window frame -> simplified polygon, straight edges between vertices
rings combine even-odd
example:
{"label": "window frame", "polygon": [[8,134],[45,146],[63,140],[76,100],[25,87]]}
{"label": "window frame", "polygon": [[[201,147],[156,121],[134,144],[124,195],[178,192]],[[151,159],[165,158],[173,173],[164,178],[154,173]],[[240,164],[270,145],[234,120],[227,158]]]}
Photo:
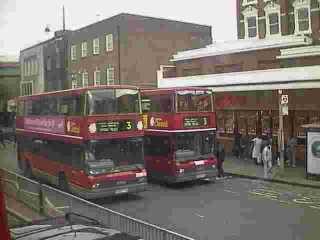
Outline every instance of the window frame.
{"label": "window frame", "polygon": [[105,46],[106,48],[106,52],[114,51],[113,50],[114,46],[113,45],[113,35],[111,32],[109,35],[108,33],[105,37],[106,42]]}
{"label": "window frame", "polygon": [[100,53],[100,40],[99,38],[95,38],[94,40],[93,38],[93,54],[95,55],[99,55]]}
{"label": "window frame", "polygon": [[81,57],[83,58],[88,56],[88,48],[87,41],[85,41],[81,43]]}
{"label": "window frame", "polygon": [[[243,10],[242,13],[244,17],[245,31],[245,39],[258,39],[259,37],[259,33],[258,16],[258,11],[255,7],[249,6]],[[256,36],[254,37],[249,37],[249,33],[248,20],[250,18],[254,17],[255,17],[255,21],[256,25],[255,26],[256,32]]]}
{"label": "window frame", "polygon": [[[281,26],[281,10],[280,5],[273,2],[270,2],[268,1],[264,9],[266,17],[266,37],[278,37],[282,35]],[[273,14],[277,14],[278,16],[278,33],[272,34],[271,33],[271,26],[275,26],[275,24],[271,25],[270,22],[270,15],[272,15]]]}
{"label": "window frame", "polygon": [[[101,71],[97,69],[94,71],[94,86],[98,86],[101,85]],[[97,82],[97,73],[99,73],[99,79]]]}
{"label": "window frame", "polygon": [[76,45],[72,45],[71,48],[71,60],[74,61],[77,59],[77,48],[76,50],[77,46]]}
{"label": "window frame", "polygon": [[[115,83],[115,70],[113,66],[108,66],[106,69],[106,85],[114,85]],[[114,73],[112,74],[113,78],[110,78],[110,72]]]}
{"label": "window frame", "polygon": [[[82,72],[82,87],[88,87],[89,85],[89,75],[87,71],[86,70]],[[86,80],[86,85],[85,83]]]}
{"label": "window frame", "polygon": [[[295,27],[295,33],[296,35],[301,34],[311,34],[312,30],[311,25],[312,24],[311,19],[311,1],[309,0],[295,0],[293,4],[294,9]],[[307,9],[308,13],[308,29],[306,30],[300,30],[299,20],[299,16],[298,12],[302,9]]]}
{"label": "window frame", "polygon": [[[31,81],[25,81],[21,82],[20,86],[20,90],[21,96],[25,96],[32,95],[33,93],[33,82]],[[31,90],[30,94],[28,94],[26,93],[30,91],[25,91],[30,88],[30,84],[31,86]],[[28,86],[29,87],[24,87],[24,86]]]}

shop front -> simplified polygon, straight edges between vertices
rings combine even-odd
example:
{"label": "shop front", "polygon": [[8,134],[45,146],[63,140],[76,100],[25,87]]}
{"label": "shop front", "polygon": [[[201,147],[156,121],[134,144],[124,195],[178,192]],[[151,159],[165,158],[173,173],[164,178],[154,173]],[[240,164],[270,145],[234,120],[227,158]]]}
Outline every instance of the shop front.
{"label": "shop front", "polygon": [[[279,96],[277,90],[266,90],[262,91],[230,92],[217,92],[215,96],[217,115],[218,140],[224,143],[227,152],[231,153],[234,146],[235,136],[238,132],[242,135],[248,135],[249,139],[259,136],[265,138],[272,138],[273,149],[277,151],[278,147],[279,115]],[[289,113],[283,118],[284,124],[284,141],[285,145],[291,136],[298,138],[297,153],[297,159],[301,164],[305,159],[305,133],[302,125],[320,122],[320,102],[316,100],[320,93],[320,89],[302,89],[297,90],[286,90],[282,92],[289,96]]]}

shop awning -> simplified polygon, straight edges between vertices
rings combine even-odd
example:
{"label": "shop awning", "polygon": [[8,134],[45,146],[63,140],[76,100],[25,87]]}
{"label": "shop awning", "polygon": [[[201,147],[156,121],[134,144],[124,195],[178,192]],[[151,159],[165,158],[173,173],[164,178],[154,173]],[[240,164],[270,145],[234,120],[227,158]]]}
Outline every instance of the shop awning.
{"label": "shop awning", "polygon": [[188,86],[209,87],[217,92],[230,91],[243,91],[287,89],[297,89],[320,88],[320,65],[314,66],[287,68],[261,70],[242,72],[238,72],[219,74],[202,75],[183,77],[159,79],[158,84],[158,88],[171,87],[184,87]]}

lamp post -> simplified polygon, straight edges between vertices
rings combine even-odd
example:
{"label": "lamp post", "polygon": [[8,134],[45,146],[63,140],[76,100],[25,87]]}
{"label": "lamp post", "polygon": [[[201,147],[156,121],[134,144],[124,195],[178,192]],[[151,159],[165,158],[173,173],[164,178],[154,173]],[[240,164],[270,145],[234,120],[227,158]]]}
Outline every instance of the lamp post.
{"label": "lamp post", "polygon": [[284,140],[283,123],[283,117],[284,113],[283,109],[284,105],[283,106],[283,101],[282,96],[283,98],[282,91],[283,90],[278,90],[279,98],[279,124],[278,141],[278,148],[280,151],[280,168],[283,169],[284,169]]}

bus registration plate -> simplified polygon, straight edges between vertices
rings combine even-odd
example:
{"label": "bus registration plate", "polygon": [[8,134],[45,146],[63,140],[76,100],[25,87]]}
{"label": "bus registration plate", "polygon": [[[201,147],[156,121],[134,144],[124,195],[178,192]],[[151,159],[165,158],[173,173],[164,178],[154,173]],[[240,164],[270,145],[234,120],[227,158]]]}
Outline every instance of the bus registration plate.
{"label": "bus registration plate", "polygon": [[128,188],[124,189],[120,189],[115,191],[115,194],[119,194],[128,193]]}
{"label": "bus registration plate", "polygon": [[196,176],[197,179],[205,178],[206,176],[206,174],[199,174],[197,175]]}

